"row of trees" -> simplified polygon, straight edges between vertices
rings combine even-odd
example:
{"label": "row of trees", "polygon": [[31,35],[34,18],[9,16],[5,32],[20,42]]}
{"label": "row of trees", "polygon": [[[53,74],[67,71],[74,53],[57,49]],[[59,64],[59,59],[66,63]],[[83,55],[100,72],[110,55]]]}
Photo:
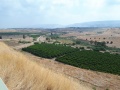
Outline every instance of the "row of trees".
{"label": "row of trees", "polygon": [[63,45],[50,44],[44,43],[40,43],[42,44],[36,44],[32,46],[25,48],[21,49],[23,50],[31,53],[38,56],[46,58],[52,58],[64,55],[65,54],[73,52],[79,49],[75,49],[69,46],[70,47]]}
{"label": "row of trees", "polygon": [[[27,38],[25,37],[27,36],[23,35],[23,39]],[[0,36],[0,39],[2,39],[2,36]],[[11,39],[12,39],[12,38],[11,37]]]}
{"label": "row of trees", "polygon": [[92,51],[78,51],[76,52],[70,53],[65,55],[61,57],[58,57],[56,60],[63,63],[71,65],[82,68],[89,69],[91,70],[104,72],[116,74],[120,75],[120,55],[114,55],[107,53],[103,53]]}
{"label": "row of trees", "polygon": [[2,36],[0,36],[0,39],[2,39]]}
{"label": "row of trees", "polygon": [[108,41],[104,42],[106,41],[101,42],[93,41],[91,39],[90,44],[99,45],[105,46],[107,44],[113,44],[113,41]]}
{"label": "row of trees", "polygon": [[120,55],[111,54],[107,53],[103,53],[94,51],[88,51],[80,49],[83,51],[81,51],[78,49],[73,48],[69,46],[62,45],[50,44],[44,43],[38,44],[38,43],[34,45],[26,48],[23,48],[23,50],[31,53],[37,56],[43,57],[46,58],[55,58],[56,56],[56,61],[57,61],[67,64],[81,68],[89,69],[91,70],[104,72],[116,74],[120,75]]}

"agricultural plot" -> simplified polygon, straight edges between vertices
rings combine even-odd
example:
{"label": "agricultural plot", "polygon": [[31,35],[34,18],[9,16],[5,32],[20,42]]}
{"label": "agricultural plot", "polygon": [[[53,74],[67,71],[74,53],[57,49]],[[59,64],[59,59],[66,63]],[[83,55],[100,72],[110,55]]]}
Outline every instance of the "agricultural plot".
{"label": "agricultural plot", "polygon": [[91,70],[103,72],[109,73],[116,74],[120,75],[120,55],[111,54],[107,53],[103,53],[92,51],[78,51],[76,52],[70,53],[63,56],[57,58],[56,61],[57,61],[67,64],[81,68],[89,69]]}
{"label": "agricultural plot", "polygon": [[68,53],[74,52],[75,51],[79,49],[75,49],[69,46],[61,45],[49,44],[43,43],[41,44],[36,44],[32,46],[25,48],[21,49],[24,51],[26,51],[35,55],[38,56],[46,58],[52,58],[64,55]]}
{"label": "agricultural plot", "polygon": [[43,43],[41,44],[36,44],[32,46],[25,48],[21,49],[24,51],[26,51],[35,55],[38,56],[45,58],[56,58],[56,62],[57,61],[67,64],[77,67],[91,70],[103,72],[109,73],[116,74],[120,75],[120,55],[117,54],[103,53],[95,51],[91,51],[83,50],[81,51],[78,49],[73,48],[69,46],[62,45],[50,44]]}

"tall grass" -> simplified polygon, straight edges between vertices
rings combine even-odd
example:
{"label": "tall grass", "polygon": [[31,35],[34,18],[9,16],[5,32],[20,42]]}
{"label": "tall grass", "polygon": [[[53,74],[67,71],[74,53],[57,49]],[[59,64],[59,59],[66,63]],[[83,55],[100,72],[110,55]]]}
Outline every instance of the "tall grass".
{"label": "tall grass", "polygon": [[10,48],[6,45],[4,43],[0,42],[0,76],[3,80],[9,89],[10,90],[90,90],[90,89],[84,86],[79,84],[71,79],[61,74],[58,74],[43,67],[36,64],[36,63],[29,60],[23,55],[21,53],[14,50]]}

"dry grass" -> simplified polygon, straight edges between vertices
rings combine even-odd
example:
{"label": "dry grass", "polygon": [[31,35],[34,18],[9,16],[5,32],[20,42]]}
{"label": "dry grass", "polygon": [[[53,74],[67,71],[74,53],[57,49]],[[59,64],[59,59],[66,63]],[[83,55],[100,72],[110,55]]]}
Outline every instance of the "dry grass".
{"label": "dry grass", "polygon": [[47,69],[41,66],[40,66],[33,62],[29,60],[23,55],[19,52],[15,51],[7,46],[3,43],[0,42],[0,76],[3,80],[9,89],[10,90],[90,90],[90,89],[84,86],[79,84],[71,79],[72,78],[67,78],[67,77],[60,74],[54,73],[54,72]]}

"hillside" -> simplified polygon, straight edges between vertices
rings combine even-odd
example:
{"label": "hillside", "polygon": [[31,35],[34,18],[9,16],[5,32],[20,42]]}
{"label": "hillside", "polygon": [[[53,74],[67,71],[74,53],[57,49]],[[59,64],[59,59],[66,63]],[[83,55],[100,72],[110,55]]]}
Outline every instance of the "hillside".
{"label": "hillside", "polygon": [[0,42],[0,76],[3,80],[9,89],[10,90],[90,90],[90,89],[84,86],[79,84],[72,79],[65,76],[61,74],[58,74],[41,66],[40,66],[34,62],[33,62],[29,60],[23,55],[21,53],[14,50],[10,48],[3,43]]}
{"label": "hillside", "polygon": [[79,23],[68,25],[68,27],[102,27],[100,28],[104,27],[102,28],[106,27],[109,28],[107,27],[111,28],[116,27],[120,27],[120,21],[118,20],[112,20],[114,21],[110,20],[112,21],[97,21],[89,22]]}

